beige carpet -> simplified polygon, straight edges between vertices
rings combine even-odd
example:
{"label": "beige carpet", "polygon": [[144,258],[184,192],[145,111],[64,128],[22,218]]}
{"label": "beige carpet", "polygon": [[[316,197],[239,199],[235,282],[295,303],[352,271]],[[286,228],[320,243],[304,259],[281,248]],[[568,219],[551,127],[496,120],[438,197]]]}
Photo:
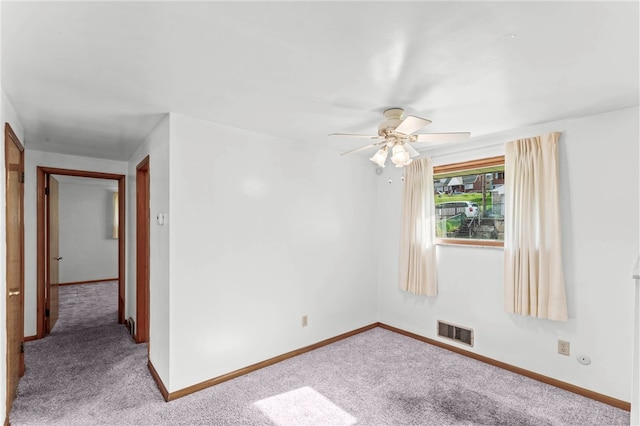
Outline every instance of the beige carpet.
{"label": "beige carpet", "polygon": [[[27,374],[21,380],[11,416],[12,425],[324,425],[629,425],[629,413],[412,339],[381,328],[377,328],[169,403],[164,402],[146,367],[147,347],[133,343],[124,326],[115,324],[115,317],[101,314],[100,308],[90,309],[91,303],[102,303],[94,296],[83,297],[84,286],[74,296],[91,320],[69,328],[63,327],[47,338],[26,343]],[[61,317],[61,324],[72,324]],[[64,315],[79,316],[63,310]]]}

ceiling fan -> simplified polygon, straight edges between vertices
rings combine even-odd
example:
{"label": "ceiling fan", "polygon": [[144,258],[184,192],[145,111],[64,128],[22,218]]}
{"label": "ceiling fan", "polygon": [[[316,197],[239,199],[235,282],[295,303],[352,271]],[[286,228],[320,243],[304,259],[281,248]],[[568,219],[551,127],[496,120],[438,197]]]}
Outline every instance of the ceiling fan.
{"label": "ceiling fan", "polygon": [[389,108],[383,113],[387,120],[378,125],[378,135],[368,135],[337,133],[333,133],[328,136],[340,136],[357,137],[373,139],[379,141],[341,154],[346,155],[382,145],[382,147],[369,159],[380,167],[384,167],[389,151],[393,152],[390,160],[399,168],[410,164],[413,158],[421,154],[410,144],[414,142],[461,142],[469,139],[470,133],[466,132],[446,133],[414,134],[415,132],[431,123],[430,120],[410,115],[403,119],[404,109],[400,108]]}

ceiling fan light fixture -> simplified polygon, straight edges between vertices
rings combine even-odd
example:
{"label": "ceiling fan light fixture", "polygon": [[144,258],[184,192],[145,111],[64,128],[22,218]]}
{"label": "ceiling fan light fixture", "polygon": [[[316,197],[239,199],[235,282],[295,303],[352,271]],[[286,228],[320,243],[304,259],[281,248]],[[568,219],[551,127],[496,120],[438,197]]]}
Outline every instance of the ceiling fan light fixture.
{"label": "ceiling fan light fixture", "polygon": [[407,165],[411,163],[412,161],[409,154],[401,144],[395,144],[392,149],[392,155],[391,160],[397,168],[402,167]]}
{"label": "ceiling fan light fixture", "polygon": [[385,146],[379,150],[369,159],[376,164],[381,167],[385,167],[385,162],[388,155],[388,148],[389,147]]}
{"label": "ceiling fan light fixture", "polygon": [[385,121],[378,126],[378,135],[335,133],[329,134],[329,136],[347,136],[373,139],[372,143],[343,153],[340,155],[351,154],[375,147],[383,146],[369,159],[382,169],[388,156],[391,152],[391,161],[399,168],[409,165],[414,157],[420,157],[420,152],[411,145],[415,142],[426,143],[461,142],[469,139],[470,133],[466,132],[444,133],[415,133],[420,129],[430,124],[431,120],[411,115],[403,118],[404,110],[400,108],[389,108],[384,111]]}

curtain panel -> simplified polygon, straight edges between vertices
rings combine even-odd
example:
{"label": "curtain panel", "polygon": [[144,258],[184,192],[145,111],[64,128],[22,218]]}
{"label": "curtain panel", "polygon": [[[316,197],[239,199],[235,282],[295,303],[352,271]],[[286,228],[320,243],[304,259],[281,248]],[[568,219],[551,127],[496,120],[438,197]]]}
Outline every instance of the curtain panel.
{"label": "curtain panel", "polygon": [[504,296],[505,310],[511,313],[561,321],[568,320],[561,247],[561,229],[559,215],[558,144],[560,133],[556,132],[545,135],[512,141],[505,145],[505,238],[504,242],[505,270]]}
{"label": "curtain panel", "polygon": [[399,285],[402,290],[418,295],[437,296],[436,252],[435,243],[435,216],[433,176],[433,170],[431,158],[421,158],[413,161],[406,167],[401,220],[401,230],[399,272]]}

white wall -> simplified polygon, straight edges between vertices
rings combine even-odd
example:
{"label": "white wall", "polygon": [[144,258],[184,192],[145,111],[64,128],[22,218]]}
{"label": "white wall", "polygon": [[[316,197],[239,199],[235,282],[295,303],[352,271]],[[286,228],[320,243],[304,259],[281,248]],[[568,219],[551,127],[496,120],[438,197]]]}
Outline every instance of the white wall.
{"label": "white wall", "polygon": [[[127,196],[127,253],[126,318],[136,318],[136,246],[135,241],[136,195],[136,167],[145,157],[149,155],[150,196],[150,309],[149,340],[149,357],[165,386],[169,386],[170,381],[169,376],[169,281],[170,277],[169,262],[169,231],[170,227],[169,204],[169,153],[170,121],[168,113],[144,141],[128,163]],[[159,226],[155,218],[159,212],[164,212],[167,218],[165,225]]]}
{"label": "white wall", "polygon": [[[24,131],[13,106],[0,86],[0,118],[3,146],[0,150],[0,162],[3,171],[5,162],[4,151],[4,131],[5,123],[9,123],[19,140],[24,144]],[[6,337],[6,325],[0,328],[0,384],[0,419],[4,419],[6,415]],[[0,277],[4,277],[0,281],[0,294],[6,295],[6,266],[6,236],[5,225],[0,225]],[[3,172],[0,184],[0,199],[4,206],[6,198],[6,184]],[[6,296],[0,297],[0,312],[6,313]],[[6,216],[5,207],[0,208],[0,223],[6,224]]]}
{"label": "white wall", "polygon": [[[340,157],[337,152],[311,149],[312,143],[288,141],[177,115],[171,115],[170,320],[171,350],[169,391],[174,391],[369,324],[376,322],[376,257],[374,242],[376,189],[373,164],[358,157]],[[301,327],[302,315],[308,315],[309,327]]]}
{"label": "white wall", "polygon": [[[434,298],[416,297],[400,291],[397,284],[397,272],[401,185],[395,184],[401,173],[390,169],[379,181],[378,222],[390,224],[378,241],[380,263],[378,304],[380,321],[428,337],[440,340],[436,335],[436,321],[440,319],[475,328],[475,344],[473,348],[461,347],[491,358],[626,401],[631,401],[632,363],[633,287],[629,281],[629,273],[636,259],[639,243],[638,107],[600,115],[512,131],[468,142],[467,153],[458,146],[449,153],[442,149],[433,153],[434,165],[500,154],[504,142],[556,130],[564,132],[560,142],[561,218],[563,229],[563,254],[570,321],[556,322],[508,314],[503,311],[503,251],[499,249],[439,245],[438,252],[439,295]],[[571,357],[557,355],[557,339],[569,340],[571,344]],[[589,355],[593,362],[588,366],[580,365],[575,358],[578,354]],[[396,178],[391,186],[385,182],[389,176]]]}
{"label": "white wall", "polygon": [[37,334],[37,286],[36,279],[37,261],[36,257],[37,243],[36,180],[36,170],[38,166],[101,172],[126,175],[127,171],[127,162],[57,154],[25,149],[25,197],[24,202],[25,226],[25,336],[32,336]]}
{"label": "white wall", "polygon": [[113,211],[114,207],[113,194],[117,192],[117,181],[113,180],[109,185],[105,185],[103,180],[87,178],[73,178],[73,182],[68,182],[64,177],[60,177],[59,194],[59,253],[63,258],[59,263],[59,282],[63,283],[87,281],[113,278],[118,276],[118,240],[113,238]]}

